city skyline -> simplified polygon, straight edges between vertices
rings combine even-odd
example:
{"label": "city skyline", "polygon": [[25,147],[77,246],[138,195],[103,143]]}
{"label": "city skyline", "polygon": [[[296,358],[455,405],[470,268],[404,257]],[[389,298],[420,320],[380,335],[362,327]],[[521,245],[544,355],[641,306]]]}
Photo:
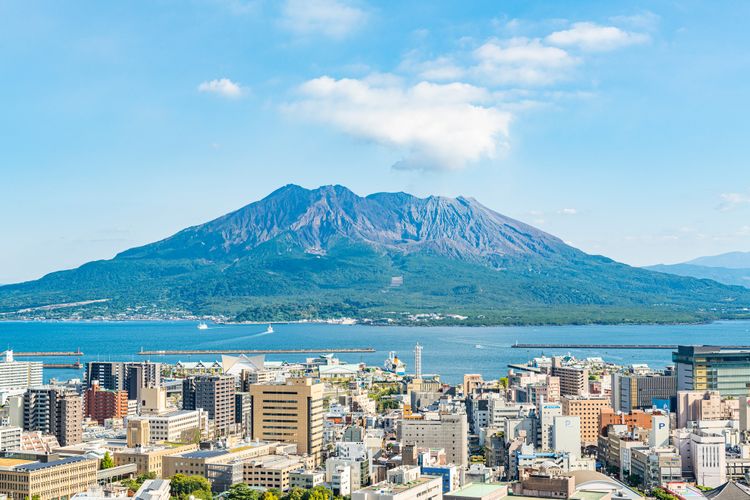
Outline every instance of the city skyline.
{"label": "city skyline", "polygon": [[9,77],[0,82],[6,105],[0,128],[0,170],[5,181],[0,209],[7,242],[0,251],[0,284],[28,280],[162,238],[250,203],[291,182],[310,187],[342,183],[362,195],[380,191],[406,191],[419,195],[472,196],[493,210],[534,225],[589,253],[602,254],[633,265],[680,262],[703,255],[750,249],[750,184],[743,147],[748,128],[741,117],[746,108],[748,64],[744,23],[749,7],[736,1],[721,9],[699,2],[605,5],[594,2],[477,4],[469,11],[448,3],[382,5],[365,1],[254,2],[220,1],[118,5],[0,4],[0,67]]}

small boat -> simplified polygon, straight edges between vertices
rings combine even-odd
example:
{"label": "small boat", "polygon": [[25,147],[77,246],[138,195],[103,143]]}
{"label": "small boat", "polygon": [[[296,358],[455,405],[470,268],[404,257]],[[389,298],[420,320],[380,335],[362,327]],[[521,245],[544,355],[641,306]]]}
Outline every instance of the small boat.
{"label": "small boat", "polygon": [[476,344],[475,347],[477,349],[482,349],[485,347],[479,344]]}
{"label": "small boat", "polygon": [[269,334],[274,332],[273,326],[269,324],[265,332]]}
{"label": "small boat", "polygon": [[208,325],[204,322],[202,322],[198,324],[197,327],[199,330],[206,330],[208,329]]}

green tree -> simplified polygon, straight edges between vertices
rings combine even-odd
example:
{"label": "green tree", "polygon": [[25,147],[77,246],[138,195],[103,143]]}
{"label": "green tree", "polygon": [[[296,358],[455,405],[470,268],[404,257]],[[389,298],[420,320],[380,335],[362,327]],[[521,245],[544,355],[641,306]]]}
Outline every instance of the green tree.
{"label": "green tree", "polygon": [[328,489],[323,486],[318,486],[306,491],[304,497],[303,495],[303,500],[332,500],[333,495],[332,491]]}
{"label": "green tree", "polygon": [[201,476],[193,475],[189,476],[182,474],[175,474],[171,479],[170,487],[172,497],[186,498],[192,495],[198,498],[211,498],[211,485],[208,479]]}
{"label": "green tree", "polygon": [[110,451],[106,451],[101,461],[100,466],[102,470],[111,468],[115,466],[114,460],[113,459],[109,452]]}
{"label": "green tree", "polygon": [[150,472],[139,475],[134,479],[128,479],[121,481],[121,483],[135,493],[146,480],[156,479],[156,475],[155,472]]}
{"label": "green tree", "polygon": [[250,487],[245,483],[239,483],[233,485],[230,487],[226,496],[227,500],[259,500],[261,495],[259,491]]}
{"label": "green tree", "polygon": [[274,492],[270,490],[266,490],[268,491],[263,492],[260,498],[262,500],[279,500],[279,496]]}
{"label": "green tree", "polygon": [[288,491],[286,495],[282,496],[283,500],[303,500],[305,493],[304,489],[298,487],[294,487]]}

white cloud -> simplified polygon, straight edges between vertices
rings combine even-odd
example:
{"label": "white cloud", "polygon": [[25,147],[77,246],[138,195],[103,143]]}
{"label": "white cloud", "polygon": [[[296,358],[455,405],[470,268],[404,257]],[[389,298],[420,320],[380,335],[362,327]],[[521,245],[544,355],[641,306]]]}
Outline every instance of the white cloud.
{"label": "white cloud", "polygon": [[566,77],[570,69],[580,62],[563,49],[543,44],[541,40],[518,37],[506,40],[490,40],[474,50],[473,55],[476,62],[470,69],[471,73],[480,80],[496,85],[517,84],[535,86],[552,84]]}
{"label": "white cloud", "polygon": [[400,150],[405,154],[404,159],[396,164],[396,168],[429,170],[433,169],[454,170],[464,168],[467,164],[486,158],[493,158],[507,146],[508,128],[512,118],[511,113],[498,108],[491,93],[485,89],[464,83],[441,84],[422,82],[408,86],[396,78],[379,75],[371,79],[335,79],[325,76],[308,81],[300,87],[301,99],[285,106],[286,110],[310,119],[328,124],[350,135]]}
{"label": "white cloud", "polygon": [[577,215],[579,211],[575,208],[562,208],[557,212],[561,215]]}
{"label": "white cloud", "polygon": [[721,201],[718,207],[719,211],[729,211],[737,208],[741,206],[750,204],[750,195],[739,193],[721,193],[720,196]]}
{"label": "white cloud", "polygon": [[344,38],[358,29],[366,23],[368,14],[364,9],[340,0],[287,0],[282,9],[281,26],[299,35],[321,35],[336,39]]}
{"label": "white cloud", "polygon": [[242,96],[243,90],[241,86],[227,78],[222,78],[203,82],[198,86],[198,90],[201,92],[217,94],[223,97],[232,98],[237,98]]}
{"label": "white cloud", "polygon": [[649,42],[650,38],[647,34],[626,31],[614,26],[604,26],[589,22],[579,22],[573,24],[570,29],[553,32],[545,38],[546,42],[552,45],[567,47],[577,47],[585,51],[608,51],[631,45]]}

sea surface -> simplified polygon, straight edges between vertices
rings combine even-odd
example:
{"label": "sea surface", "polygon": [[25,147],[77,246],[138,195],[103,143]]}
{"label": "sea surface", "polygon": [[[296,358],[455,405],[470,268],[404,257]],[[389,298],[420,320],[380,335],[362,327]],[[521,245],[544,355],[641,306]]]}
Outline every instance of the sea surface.
{"label": "sea surface", "polygon": [[[510,348],[515,343],[661,344],[750,344],[750,321],[731,321],[694,325],[646,325],[515,327],[383,327],[318,324],[274,324],[274,333],[265,333],[266,325],[209,325],[208,330],[197,330],[197,322],[129,321],[125,322],[0,322],[0,348],[18,351],[83,351],[81,362],[96,360],[132,361],[146,359],[137,353],[141,350],[200,349],[294,349],[309,348],[316,352],[308,354],[266,355],[269,360],[301,361],[336,348],[373,347],[377,352],[338,355],[345,362],[363,362],[381,367],[389,351],[395,351],[407,364],[407,370],[412,370],[414,345],[418,342],[423,346],[423,373],[439,373],[444,381],[458,384],[465,373],[481,373],[486,379],[504,376],[509,363],[522,363],[535,356],[572,353],[576,357],[600,357],[617,364],[646,363],[655,368],[671,364],[671,350],[572,350],[563,348],[529,349]],[[199,356],[150,356],[151,361],[213,361],[221,358],[219,354]],[[83,376],[83,370],[45,369],[45,378],[67,379]],[[49,362],[74,362],[76,358],[34,358]]]}

